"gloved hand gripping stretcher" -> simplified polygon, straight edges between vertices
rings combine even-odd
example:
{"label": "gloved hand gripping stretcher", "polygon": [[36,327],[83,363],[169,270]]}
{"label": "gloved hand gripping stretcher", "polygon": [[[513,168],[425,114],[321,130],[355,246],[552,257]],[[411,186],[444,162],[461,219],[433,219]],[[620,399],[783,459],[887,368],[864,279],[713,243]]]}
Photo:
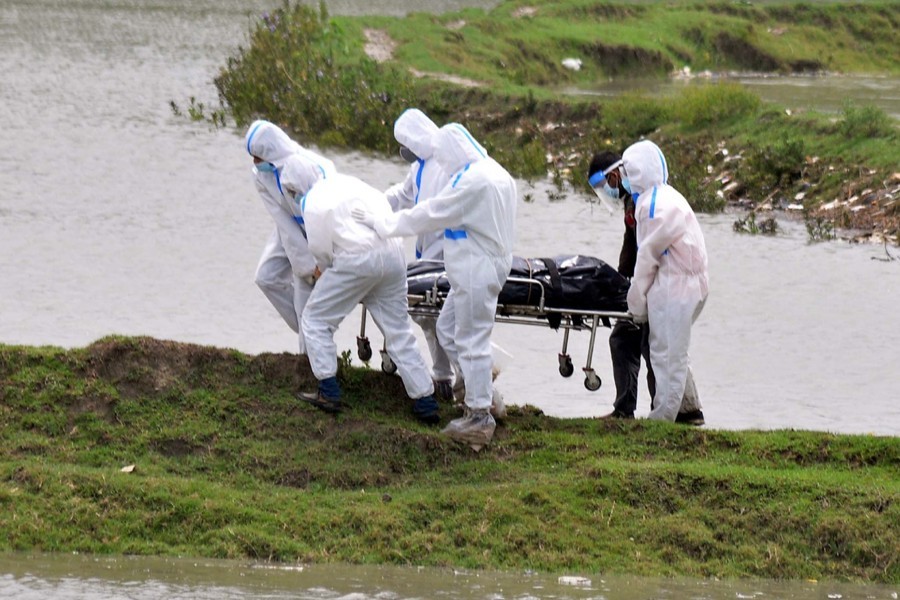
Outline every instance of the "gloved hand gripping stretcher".
{"label": "gloved hand gripping stretcher", "polygon": [[[590,331],[590,338],[584,370],[584,386],[591,391],[599,389],[602,383],[591,366],[597,329],[601,326],[611,327],[611,319],[631,320],[626,301],[629,282],[612,267],[598,258],[578,255],[568,255],[551,258],[527,258],[514,257],[511,272],[499,296],[495,322],[563,329],[562,349],[558,356],[560,375],[570,377],[574,372],[573,362],[567,351],[570,331]],[[407,266],[409,314],[437,317],[450,288],[442,262],[422,260]],[[366,334],[366,312],[363,306],[360,334],[357,339],[358,356],[364,362],[372,358],[372,349]],[[381,349],[382,371],[392,373],[397,369],[385,350]]]}

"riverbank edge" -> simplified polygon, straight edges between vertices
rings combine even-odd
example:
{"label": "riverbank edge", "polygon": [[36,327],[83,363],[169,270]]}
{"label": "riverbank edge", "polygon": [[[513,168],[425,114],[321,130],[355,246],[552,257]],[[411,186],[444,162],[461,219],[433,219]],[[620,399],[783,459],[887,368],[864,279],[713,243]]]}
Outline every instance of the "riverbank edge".
{"label": "riverbank edge", "polygon": [[[245,558],[288,563],[335,562],[695,577],[841,580],[895,584],[899,582],[900,438],[795,431],[737,432],[650,422],[548,418],[531,406],[512,407],[490,446],[477,454],[415,421],[398,377],[354,366],[345,354],[339,374],[349,410],[334,418],[297,401],[293,392],[315,385],[309,369],[290,354],[247,355],[236,351],[146,338],[109,337],[81,349],[0,345],[0,388],[3,454],[0,465],[0,550]],[[460,414],[459,408],[443,407],[442,423]]]}
{"label": "riverbank edge", "polygon": [[[212,115],[213,122],[224,124],[226,113],[240,128],[259,116],[281,124],[301,140],[326,148],[346,148],[395,155],[391,123],[407,106],[418,106],[440,123],[456,120],[468,126],[496,159],[515,175],[527,179],[548,177],[559,186],[553,196],[588,194],[583,175],[594,151],[620,150],[639,138],[651,137],[666,151],[673,183],[700,212],[715,212],[729,206],[775,225],[780,210],[796,211],[806,220],[811,241],[839,238],[889,244],[900,244],[900,156],[897,124],[877,109],[848,105],[840,116],[791,111],[764,103],[750,93],[715,83],[672,99],[635,94],[619,98],[589,100],[556,94],[557,79],[515,87],[496,83],[477,87],[453,80],[487,59],[481,55],[468,61],[469,43],[494,30],[498,45],[512,37],[515,57],[504,54],[496,60],[528,71],[532,64],[559,74],[569,71],[534,53],[561,52],[577,40],[559,39],[558,27],[522,42],[510,22],[534,28],[544,10],[583,10],[577,1],[544,4],[535,14],[505,3],[486,13],[471,11],[435,16],[416,14],[403,18],[332,17],[300,5],[286,6],[264,16],[251,33],[250,45],[229,59],[216,82],[224,107]],[[879,2],[848,14],[839,5],[767,7],[786,22],[803,22],[803,30],[823,32],[849,17],[875,20],[883,17]],[[757,9],[713,3],[694,3],[691,14],[711,16],[703,39],[735,34],[728,29],[738,22],[752,34]],[[637,9],[612,3],[603,6],[605,22],[632,28],[644,15],[665,9],[653,4]],[[422,76],[424,48],[449,46],[453,47],[441,55],[445,77]],[[597,66],[610,65],[616,56],[630,64],[646,55],[636,40],[633,48],[626,43],[608,60],[596,57]],[[818,48],[813,40],[809,59],[827,56],[830,44]],[[878,35],[897,35],[872,28],[865,43],[879,43]],[[742,51],[758,57],[762,49],[744,44]],[[190,112],[202,119],[203,108]],[[615,76],[628,76],[625,68]]]}

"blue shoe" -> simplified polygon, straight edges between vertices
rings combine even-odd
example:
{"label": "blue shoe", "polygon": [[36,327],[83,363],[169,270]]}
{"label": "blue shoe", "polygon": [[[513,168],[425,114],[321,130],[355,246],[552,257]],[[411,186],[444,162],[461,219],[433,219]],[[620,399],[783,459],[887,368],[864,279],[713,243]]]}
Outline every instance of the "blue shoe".
{"label": "blue shoe", "polygon": [[436,424],[440,421],[439,412],[439,406],[433,395],[429,395],[415,400],[413,407],[413,412],[417,419],[426,424]]}

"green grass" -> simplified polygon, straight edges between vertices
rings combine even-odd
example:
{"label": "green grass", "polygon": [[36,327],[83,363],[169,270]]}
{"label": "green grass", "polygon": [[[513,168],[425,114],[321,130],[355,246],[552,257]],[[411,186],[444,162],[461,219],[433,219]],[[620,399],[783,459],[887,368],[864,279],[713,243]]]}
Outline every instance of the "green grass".
{"label": "green grass", "polygon": [[[641,420],[630,422],[548,418],[532,407],[513,407],[488,448],[476,454],[415,421],[398,377],[343,365],[339,373],[349,410],[336,418],[297,402],[292,393],[314,381],[291,355],[245,355],[233,351],[139,338],[105,338],[84,349],[0,347],[0,550],[204,556],[285,561],[341,562],[670,575],[900,582],[900,439],[793,431],[716,431]],[[459,414],[459,409],[443,408],[444,421]],[[137,466],[132,474],[119,471],[125,465]]]}
{"label": "green grass", "polygon": [[[782,107],[766,103],[736,84],[721,83],[686,87],[682,92],[664,97],[635,93],[605,100],[559,94],[562,87],[590,88],[608,78],[661,77],[687,64],[694,70],[750,70],[787,73],[826,69],[845,73],[900,73],[900,23],[894,3],[880,1],[800,3],[661,2],[623,3],[580,0],[508,1],[491,10],[469,9],[448,15],[412,14],[406,17],[335,17],[288,0],[251,31],[251,43],[231,57],[216,80],[223,106],[207,117],[220,126],[229,115],[240,128],[259,116],[276,122],[305,143],[395,154],[392,122],[406,107],[417,106],[439,123],[462,121],[508,171],[525,179],[552,177],[563,188],[585,191],[586,168],[593,153],[607,149],[620,151],[641,137],[651,137],[666,151],[673,182],[697,211],[719,212],[731,201],[742,206],[787,205],[802,191],[809,217],[899,236],[900,220],[888,194],[900,155],[898,123],[877,107],[847,105],[839,116],[809,112],[788,115]],[[864,211],[813,216],[818,206],[871,188],[880,194]],[[393,60],[378,64],[363,54],[365,28],[383,30],[396,44]],[[466,78],[484,84],[475,90],[413,75],[411,70]],[[561,67],[562,58],[582,57],[584,66],[578,73]],[[727,195],[720,193],[723,178],[741,183]],[[206,109],[192,104],[187,111],[195,118]]]}

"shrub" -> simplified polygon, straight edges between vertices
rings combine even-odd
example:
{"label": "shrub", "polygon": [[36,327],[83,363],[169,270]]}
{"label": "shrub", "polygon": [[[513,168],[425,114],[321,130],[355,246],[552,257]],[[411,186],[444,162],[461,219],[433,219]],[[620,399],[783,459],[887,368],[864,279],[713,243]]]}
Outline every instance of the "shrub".
{"label": "shrub", "polygon": [[798,138],[788,138],[772,144],[763,146],[751,146],[747,153],[745,162],[744,177],[748,187],[766,189],[791,184],[801,176],[806,154],[805,144],[803,140]]}
{"label": "shrub", "polygon": [[687,127],[694,128],[704,127],[729,121],[755,113],[761,107],[761,101],[759,97],[743,88],[739,83],[717,83],[708,85],[690,86],[684,89],[673,105],[673,116]]}
{"label": "shrub", "polygon": [[239,48],[237,55],[229,58],[225,67],[215,81],[221,100],[229,107],[237,125],[242,126],[260,116],[276,122],[319,141],[327,135],[328,141],[376,150],[389,151],[395,144],[389,124],[409,105],[412,97],[412,83],[409,75],[393,67],[382,65],[367,58],[351,61],[346,34],[330,20],[323,6],[319,11],[299,3],[292,5],[287,1],[270,15],[265,13],[252,32],[249,49]]}
{"label": "shrub", "polygon": [[661,99],[656,99],[636,94],[626,94],[609,101],[602,106],[599,126],[613,137],[623,141],[625,145],[650,133],[657,129],[671,118],[671,112],[668,101]]}
{"label": "shrub", "polygon": [[850,102],[846,102],[841,111],[842,118],[838,124],[839,132],[850,138],[865,138],[878,137],[891,138],[896,135],[897,130],[890,116],[884,111],[876,107],[869,105],[857,107]]}

